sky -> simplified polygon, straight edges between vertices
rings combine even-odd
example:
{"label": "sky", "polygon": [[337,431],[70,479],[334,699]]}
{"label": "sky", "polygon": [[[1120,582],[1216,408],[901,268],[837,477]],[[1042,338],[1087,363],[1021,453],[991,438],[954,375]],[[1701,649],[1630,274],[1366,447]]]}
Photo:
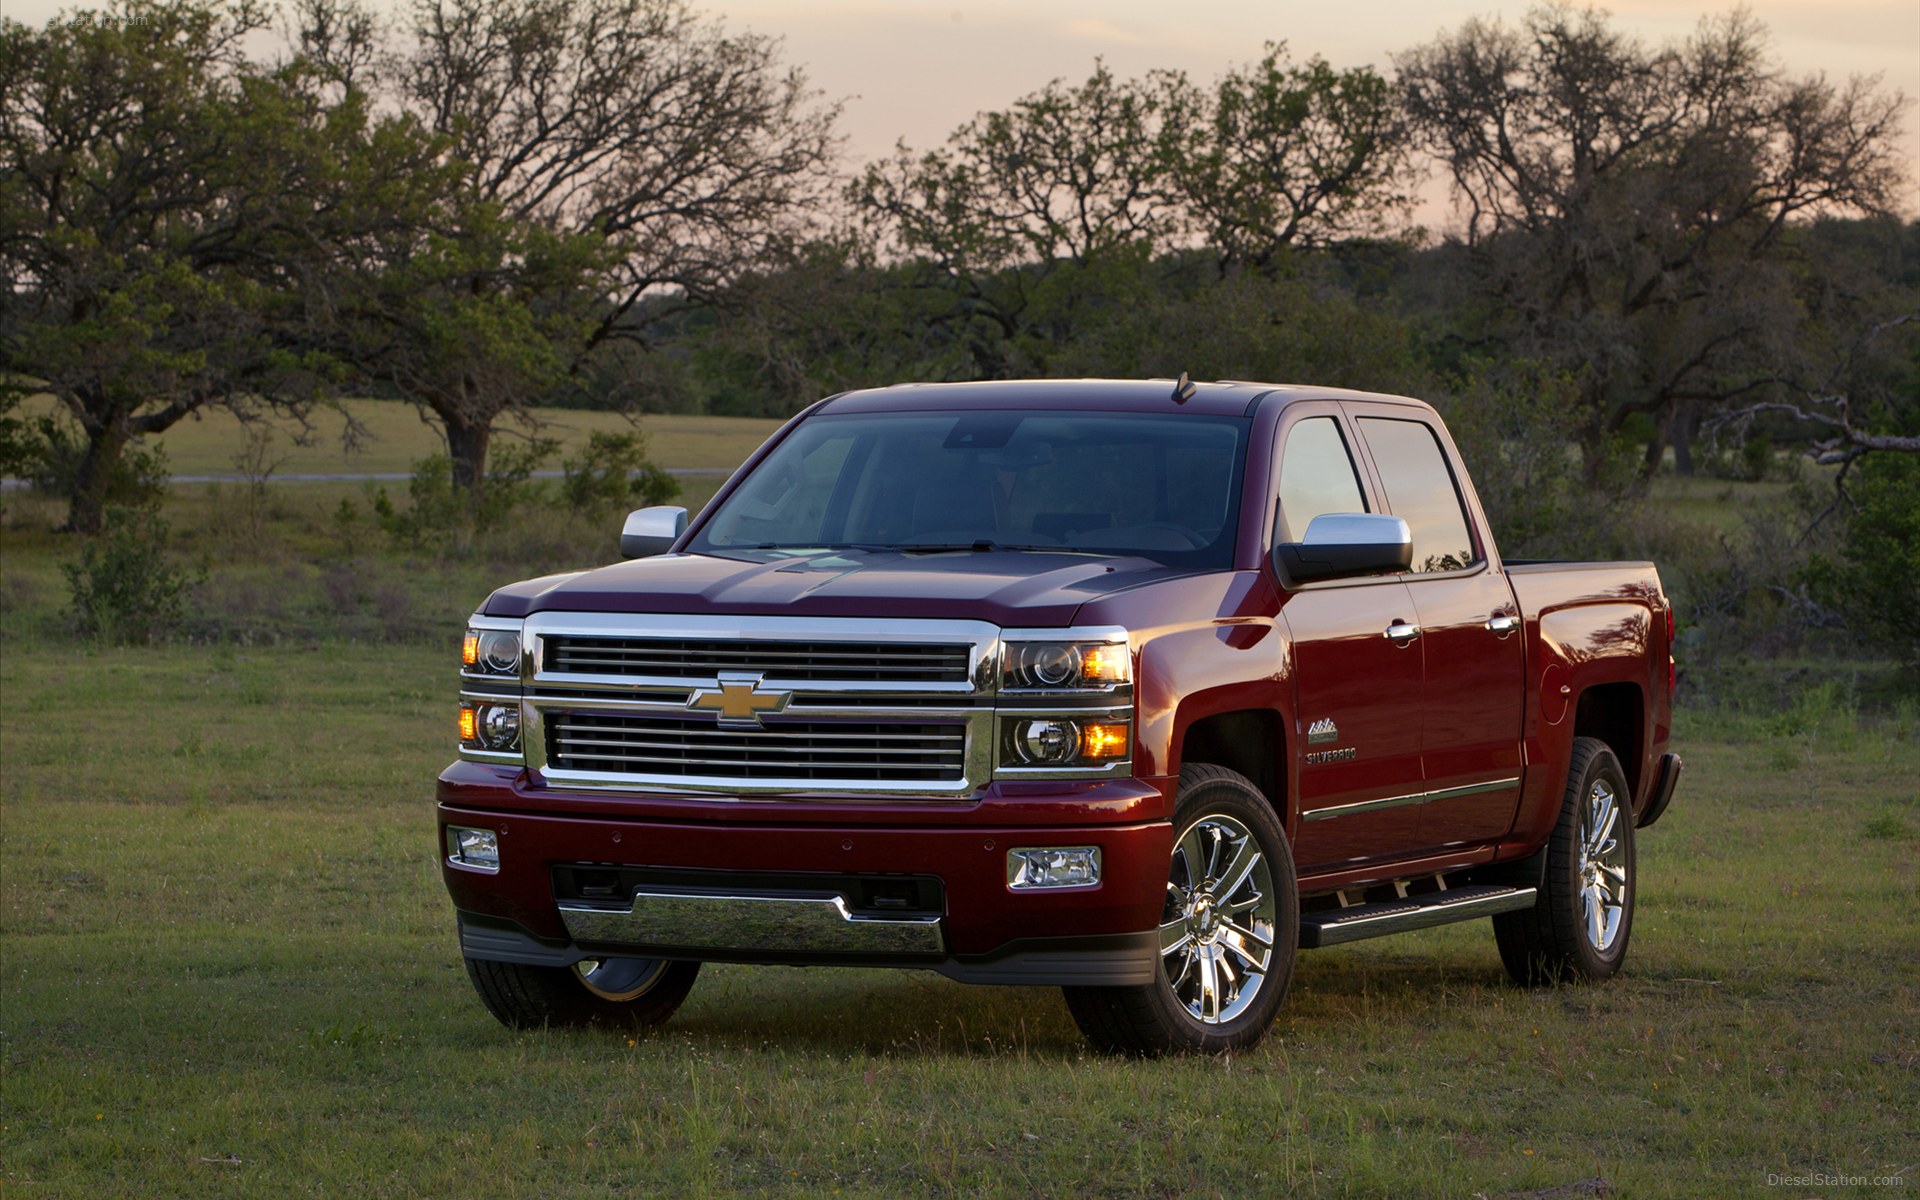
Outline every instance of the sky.
{"label": "sky", "polygon": [[[1471,17],[1497,16],[1516,24],[1530,6],[1525,0],[1034,0],[1022,4],[987,0],[705,0],[703,6],[730,26],[784,38],[787,60],[803,66],[816,87],[845,102],[842,125],[851,162],[883,157],[900,138],[918,150],[934,149],[976,112],[1003,107],[1057,77],[1078,83],[1101,57],[1118,75],[1132,77],[1156,68],[1179,68],[1200,82],[1257,58],[1266,41],[1285,41],[1296,60],[1318,55],[1337,68],[1371,65],[1389,72],[1392,55],[1455,29]],[[1881,75],[1886,85],[1920,101],[1920,0],[1751,0],[1746,6],[1770,29],[1781,65],[1794,75]],[[1618,0],[1604,5],[1620,27],[1653,44],[1686,38],[1705,15],[1728,12],[1735,5],[1686,0]],[[1920,108],[1918,103],[1905,122],[1904,153],[1920,175]],[[1445,224],[1444,190],[1436,181],[1418,215],[1428,225]],[[1920,214],[1920,187],[1910,180],[1904,206],[1909,215]]]}
{"label": "sky", "polygon": [[[1083,81],[1100,57],[1122,77],[1174,67],[1202,82],[1256,58],[1267,41],[1284,41],[1298,60],[1318,54],[1338,69],[1366,64],[1390,71],[1391,54],[1428,41],[1475,16],[1499,16],[1515,24],[1530,5],[1522,0],[1026,0],[693,0],[695,8],[723,19],[728,27],[782,38],[785,62],[802,67],[825,96],[844,102],[842,125],[850,168],[885,155],[902,139],[917,150],[933,149],[976,112],[1003,107],[1055,78]],[[1794,75],[1880,75],[1886,85],[1920,101],[1920,0],[1749,0],[1747,7],[1771,30],[1779,63]],[[1734,7],[1708,0],[1614,0],[1604,5],[1620,27],[1654,44],[1686,37],[1704,16]],[[0,13],[32,25],[70,5],[59,0],[0,0]],[[1919,104],[1907,116],[1902,144],[1913,174],[1920,175],[1920,108]],[[1430,224],[1443,223],[1442,190],[1435,184],[1420,216]],[[1904,207],[1908,215],[1920,214],[1920,183],[1909,180]]]}

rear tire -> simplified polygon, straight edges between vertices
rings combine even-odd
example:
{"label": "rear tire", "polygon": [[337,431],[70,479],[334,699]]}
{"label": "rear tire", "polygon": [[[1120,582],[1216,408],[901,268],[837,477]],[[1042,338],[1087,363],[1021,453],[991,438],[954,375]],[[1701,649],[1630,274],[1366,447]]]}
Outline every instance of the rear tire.
{"label": "rear tire", "polygon": [[588,959],[573,967],[545,967],[470,958],[465,959],[470,980],[488,1011],[509,1027],[523,1029],[550,1026],[583,1026],[597,1024],[622,1027],[650,1027],[666,1022],[684,1001],[698,975],[700,963],[631,958]]}
{"label": "rear tire", "polygon": [[1495,915],[1492,920],[1502,961],[1513,980],[1523,985],[1602,980],[1617,974],[1626,957],[1635,901],[1634,815],[1625,775],[1611,749],[1595,738],[1576,738],[1561,814],[1549,841],[1545,880],[1534,908]]}
{"label": "rear tire", "polygon": [[1182,769],[1155,981],[1134,987],[1068,987],[1063,989],[1071,1015],[1092,1044],[1104,1052],[1150,1057],[1171,1053],[1219,1053],[1250,1047],[1267,1034],[1290,984],[1298,938],[1298,893],[1289,844],[1267,798],[1243,776],[1222,767],[1198,763]]}

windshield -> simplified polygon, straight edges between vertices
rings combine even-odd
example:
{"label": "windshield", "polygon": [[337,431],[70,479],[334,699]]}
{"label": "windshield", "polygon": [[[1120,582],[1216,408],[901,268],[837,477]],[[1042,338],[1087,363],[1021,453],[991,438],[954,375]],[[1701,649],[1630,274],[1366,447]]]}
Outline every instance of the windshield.
{"label": "windshield", "polygon": [[917,552],[1008,549],[1142,556],[1172,565],[1224,568],[1231,564],[1247,421],[1189,414],[1119,415],[1113,413],[988,411],[824,415],[808,420],[783,441],[721,506],[690,546],[694,551],[801,551],[830,548]]}

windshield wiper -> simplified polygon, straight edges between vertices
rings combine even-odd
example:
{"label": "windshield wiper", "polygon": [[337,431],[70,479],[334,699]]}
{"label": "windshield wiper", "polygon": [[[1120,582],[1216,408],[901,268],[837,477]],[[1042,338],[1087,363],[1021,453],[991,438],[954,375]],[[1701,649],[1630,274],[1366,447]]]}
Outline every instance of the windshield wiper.
{"label": "windshield wiper", "polygon": [[914,554],[999,551],[1018,552],[1100,554],[1105,552],[1081,550],[1054,545],[1003,543],[985,539],[962,543],[867,543],[863,542],[795,543],[765,543],[739,548],[760,551],[793,551],[797,552],[851,550],[872,553],[893,553]]}
{"label": "windshield wiper", "polygon": [[981,552],[1001,551],[1018,552],[1063,552],[1065,548],[1058,546],[1050,546],[1004,543],[986,539],[980,539],[969,543],[904,543],[890,548],[903,553],[931,553],[964,551]]}

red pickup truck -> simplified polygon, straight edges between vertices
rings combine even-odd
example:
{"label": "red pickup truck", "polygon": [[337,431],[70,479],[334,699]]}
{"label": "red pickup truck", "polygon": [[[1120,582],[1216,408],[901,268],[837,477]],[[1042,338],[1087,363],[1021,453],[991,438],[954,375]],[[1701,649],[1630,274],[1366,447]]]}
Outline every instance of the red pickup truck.
{"label": "red pickup truck", "polygon": [[1103,1050],[1139,1054],[1243,1048],[1264,1035],[1287,991],[1297,950],[1488,916],[1506,969],[1520,982],[1607,978],[1621,967],[1632,930],[1636,830],[1662,815],[1682,768],[1669,748],[1673,615],[1652,564],[1503,562],[1456,450],[1433,408],[1417,400],[1316,387],[1162,381],[1052,381],[902,386],[842,394],[813,405],[768,440],[689,526],[682,508],[643,509],[627,519],[621,564],[502,587],[475,614],[464,639],[459,756],[437,783],[442,862],[469,974],[485,1006],[507,1024],[665,1021],[685,998],[703,961],[925,967],[966,982],[1061,985],[1078,1025]]}

